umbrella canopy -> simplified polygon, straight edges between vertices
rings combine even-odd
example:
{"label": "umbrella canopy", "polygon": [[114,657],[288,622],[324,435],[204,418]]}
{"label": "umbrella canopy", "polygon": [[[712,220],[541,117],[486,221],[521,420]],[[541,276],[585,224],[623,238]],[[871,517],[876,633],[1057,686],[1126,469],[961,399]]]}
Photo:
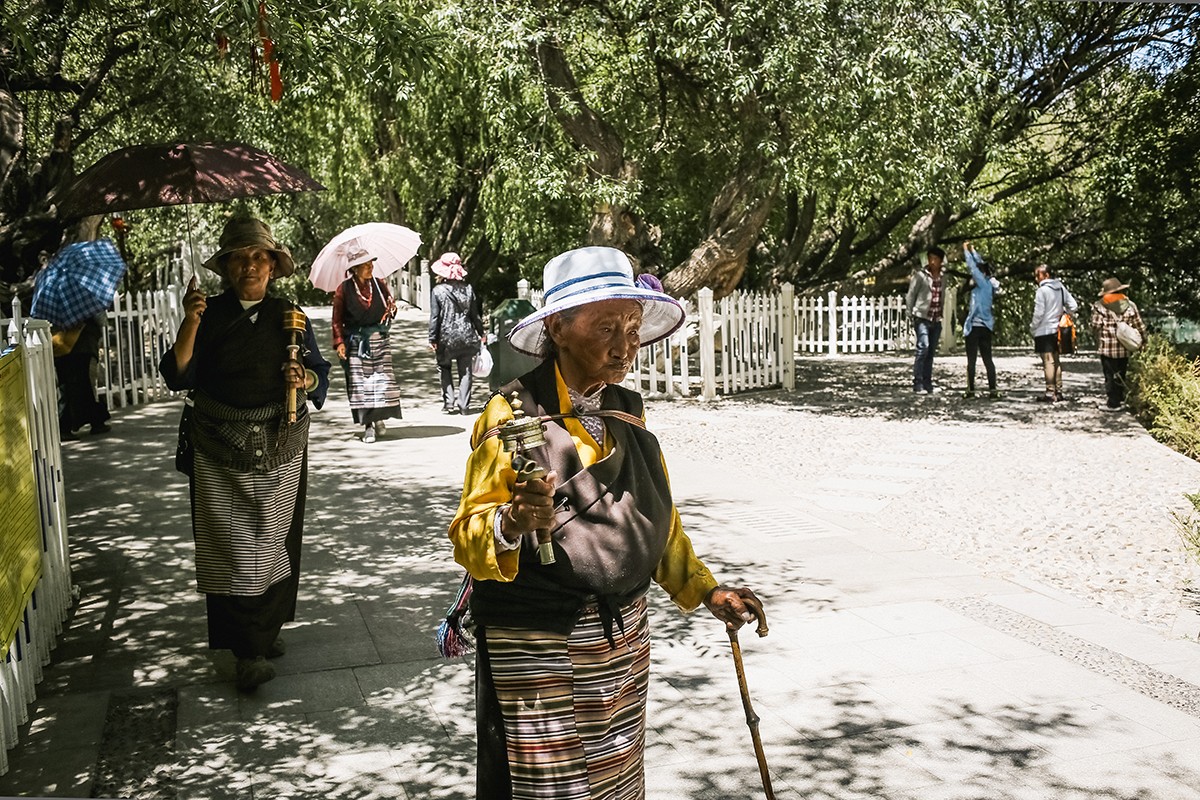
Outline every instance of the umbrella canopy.
{"label": "umbrella canopy", "polygon": [[365,249],[375,259],[373,273],[375,277],[383,278],[400,269],[416,254],[421,244],[420,234],[405,227],[389,223],[376,222],[357,225],[346,229],[331,239],[322,249],[313,262],[308,276],[315,287],[332,292],[345,280],[351,254]]}
{"label": "umbrella canopy", "polygon": [[176,143],[137,145],[120,149],[106,155],[78,176],[62,194],[58,209],[64,219],[126,210],[182,204],[223,202],[242,197],[325,189],[300,169],[284,163],[265,151],[244,144],[230,143]]}
{"label": "umbrella canopy", "polygon": [[59,327],[70,328],[107,309],[112,302],[119,282],[126,270],[126,265],[111,240],[101,239],[67,245],[37,274],[31,309],[32,317],[46,320]]}

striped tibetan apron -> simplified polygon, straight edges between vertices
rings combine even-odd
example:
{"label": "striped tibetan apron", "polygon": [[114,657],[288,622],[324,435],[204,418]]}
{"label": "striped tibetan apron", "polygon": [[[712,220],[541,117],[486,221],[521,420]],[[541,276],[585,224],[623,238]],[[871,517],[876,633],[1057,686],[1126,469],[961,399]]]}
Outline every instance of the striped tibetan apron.
{"label": "striped tibetan apron", "polygon": [[515,800],[641,800],[645,797],[644,770],[645,717],[650,658],[649,627],[644,597],[621,609],[621,622],[613,625],[614,648],[607,639],[596,606],[588,605],[570,635],[503,627],[486,627],[481,638],[477,687],[482,694],[476,714],[487,715],[489,708],[499,709],[511,778],[511,796],[501,787],[480,787],[479,800],[510,796]]}

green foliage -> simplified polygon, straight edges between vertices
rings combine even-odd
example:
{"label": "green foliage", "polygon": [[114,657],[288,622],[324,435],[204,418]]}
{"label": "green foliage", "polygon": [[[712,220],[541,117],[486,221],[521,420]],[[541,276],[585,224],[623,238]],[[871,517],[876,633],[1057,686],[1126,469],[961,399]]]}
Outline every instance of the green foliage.
{"label": "green foliage", "polygon": [[1129,372],[1131,387],[1128,398],[1129,405],[1155,438],[1187,456],[1200,461],[1200,359],[1192,360],[1180,355],[1165,337],[1151,334],[1142,352],[1132,360]]}

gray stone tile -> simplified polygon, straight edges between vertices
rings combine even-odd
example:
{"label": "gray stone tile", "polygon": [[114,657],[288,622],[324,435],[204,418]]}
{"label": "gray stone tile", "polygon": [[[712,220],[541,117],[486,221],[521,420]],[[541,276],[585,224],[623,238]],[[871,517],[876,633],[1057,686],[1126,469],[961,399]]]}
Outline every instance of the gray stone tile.
{"label": "gray stone tile", "polygon": [[1200,719],[1157,700],[1146,696],[1132,689],[1126,689],[1107,695],[1093,696],[1088,698],[1093,702],[1127,718],[1134,720],[1172,740],[1189,740],[1200,737]]}
{"label": "gray stone tile", "polygon": [[971,619],[930,601],[917,601],[905,603],[892,603],[871,607],[855,607],[851,612],[894,635],[917,634],[956,629],[976,625]]}
{"label": "gray stone tile", "polygon": [[284,675],[260,686],[252,693],[242,693],[239,698],[239,714],[243,720],[258,720],[275,717],[280,714],[306,714],[327,710],[365,705],[365,700],[350,668],[327,671]]}
{"label": "gray stone tile", "polygon": [[1048,753],[994,720],[982,715],[969,715],[877,732],[872,737],[918,767],[934,775],[940,781],[950,783],[968,783],[984,780],[995,774],[1011,774],[1048,760]]}
{"label": "gray stone tile", "polygon": [[888,700],[891,711],[900,718],[916,724],[937,720],[944,720],[991,713],[1001,709],[1021,707],[1022,702],[1017,696],[993,684],[979,674],[959,668],[903,676],[889,675],[864,681],[865,685]]}
{"label": "gray stone tile", "polygon": [[800,646],[814,647],[828,644],[861,642],[888,637],[889,632],[847,611],[834,611],[816,614],[791,616],[777,614],[770,618],[771,631],[770,636],[773,641],[785,640]]}
{"label": "gray stone tile", "polygon": [[66,747],[23,752],[19,744],[16,749],[8,753],[9,771],[0,778],[0,796],[34,796],[90,797],[93,783],[93,770],[97,755],[96,747]]}
{"label": "gray stone tile", "polygon": [[398,749],[402,743],[422,743],[428,750],[439,746],[448,740],[431,704],[423,700],[413,700],[404,704],[385,707],[373,706],[311,713],[305,715],[305,721],[312,730],[320,731],[323,741],[337,744],[339,751]]}
{"label": "gray stone tile", "polygon": [[1156,800],[1194,800],[1197,795],[1196,785],[1177,781],[1139,761],[1132,753],[1110,752],[1102,755],[1041,765],[1032,775],[1052,788],[1076,790],[1085,793],[1087,797],[1152,798]]}
{"label": "gray stone tile", "polygon": [[240,711],[239,692],[230,680],[216,682],[183,686],[178,689],[178,706],[176,716],[177,729],[186,729],[212,722],[238,719]]}
{"label": "gray stone tile", "polygon": [[867,682],[895,674],[897,668],[896,664],[869,651],[859,643],[845,643],[802,648],[783,652],[747,652],[743,657],[747,678],[755,695],[770,695],[852,682]]}
{"label": "gray stone tile", "polygon": [[869,652],[898,665],[900,672],[904,674],[921,673],[984,664],[995,661],[995,657],[986,651],[954,636],[948,631],[931,632],[891,637],[863,642],[862,646]]}
{"label": "gray stone tile", "polygon": [[1031,658],[995,660],[987,664],[967,666],[968,671],[1021,698],[1025,705],[1037,705],[1099,695],[1107,695],[1125,688],[1118,682],[1054,655],[1044,655]]}
{"label": "gray stone tile", "polygon": [[1200,786],[1200,737],[1189,739],[1175,740],[1138,748],[1132,752],[1135,759],[1140,763],[1148,766],[1178,781],[1193,786]]}
{"label": "gray stone tile", "polygon": [[1086,699],[1077,699],[1058,703],[997,711],[992,716],[1021,737],[1028,740],[1047,752],[1053,760],[1068,761],[1121,752],[1168,742],[1166,736]]}
{"label": "gray stone tile", "polygon": [[949,631],[952,635],[986,651],[998,659],[1005,660],[1042,657],[1046,655],[1045,650],[1008,634],[983,624],[975,624],[968,627],[959,628]]}
{"label": "gray stone tile", "polygon": [[355,679],[366,702],[371,705],[389,705],[402,704],[415,699],[427,700],[435,696],[454,696],[471,695],[473,691],[473,675],[466,662],[446,662],[440,659],[422,661],[411,661],[363,667],[354,670]]}

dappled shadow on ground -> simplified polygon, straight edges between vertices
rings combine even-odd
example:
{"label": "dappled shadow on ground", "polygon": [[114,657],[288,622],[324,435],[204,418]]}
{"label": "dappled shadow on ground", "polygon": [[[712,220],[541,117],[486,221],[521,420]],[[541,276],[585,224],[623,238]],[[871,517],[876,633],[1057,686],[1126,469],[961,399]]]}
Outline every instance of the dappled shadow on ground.
{"label": "dappled shadow on ground", "polygon": [[[1081,355],[1064,357],[1064,402],[1051,404],[1036,402],[1044,389],[1040,363],[1032,353],[1012,353],[996,357],[998,384],[1004,397],[998,400],[987,399],[985,390],[972,400],[962,397],[966,387],[964,355],[948,356],[935,360],[935,384],[942,390],[932,395],[912,391],[912,354],[841,355],[835,358],[806,356],[797,360],[795,392],[765,392],[756,396],[756,402],[770,402],[813,413],[831,413],[847,417],[879,417],[887,419],[1027,424],[1040,415],[1053,415],[1064,426],[1084,432],[1116,433],[1142,430],[1134,418],[1127,413],[1113,414],[1099,410],[1096,405],[1103,398],[1103,381],[1098,356]],[[981,365],[977,377],[977,388],[986,386]]]}

